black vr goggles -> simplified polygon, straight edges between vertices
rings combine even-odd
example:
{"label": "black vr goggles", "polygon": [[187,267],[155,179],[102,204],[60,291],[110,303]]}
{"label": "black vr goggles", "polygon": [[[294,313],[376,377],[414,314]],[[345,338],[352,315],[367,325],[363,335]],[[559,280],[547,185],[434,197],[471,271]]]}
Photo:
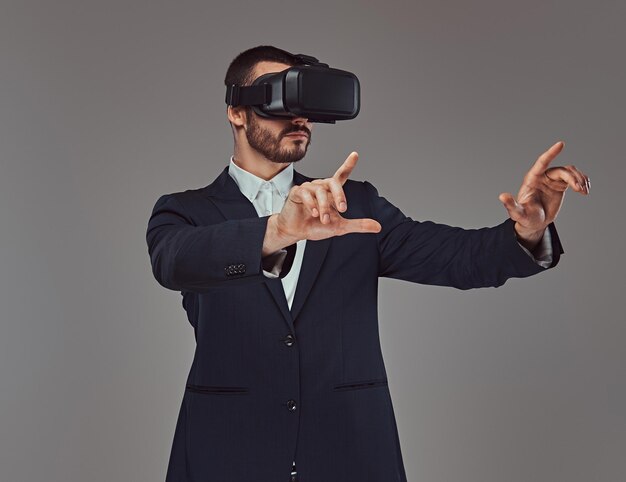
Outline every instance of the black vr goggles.
{"label": "black vr goggles", "polygon": [[357,77],[352,73],[342,70],[331,68],[327,64],[321,63],[314,57],[302,54],[292,55],[303,65],[296,65],[277,73],[270,73],[262,75],[256,79],[251,86],[239,86],[234,84],[227,86],[226,103],[231,106],[250,105],[258,115],[267,118],[281,118],[306,117],[308,121],[333,124],[338,120],[354,119],[360,111],[360,85]]}

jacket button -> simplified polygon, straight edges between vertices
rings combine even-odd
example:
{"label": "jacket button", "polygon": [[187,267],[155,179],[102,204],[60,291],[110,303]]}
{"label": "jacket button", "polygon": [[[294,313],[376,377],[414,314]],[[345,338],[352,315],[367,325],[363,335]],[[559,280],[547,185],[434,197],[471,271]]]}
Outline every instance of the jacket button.
{"label": "jacket button", "polygon": [[293,400],[288,400],[287,405],[289,411],[295,411],[296,409],[296,402]]}
{"label": "jacket button", "polygon": [[283,340],[283,341],[287,346],[291,346],[294,344],[295,340],[292,334],[287,334]]}
{"label": "jacket button", "polygon": [[244,274],[246,270],[246,265],[244,264],[232,264],[224,268],[227,276],[231,276],[237,274]]}

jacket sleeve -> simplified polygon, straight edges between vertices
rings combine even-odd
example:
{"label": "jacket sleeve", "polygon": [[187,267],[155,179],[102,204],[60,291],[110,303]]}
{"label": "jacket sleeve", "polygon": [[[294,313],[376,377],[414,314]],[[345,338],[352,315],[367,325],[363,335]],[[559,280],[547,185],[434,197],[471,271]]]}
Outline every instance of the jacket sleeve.
{"label": "jacket sleeve", "polygon": [[379,251],[379,276],[404,280],[417,283],[452,287],[463,290],[484,287],[497,287],[503,285],[507,279],[528,277],[556,266],[563,251],[554,223],[549,225],[552,254],[551,264],[544,268],[532,258],[517,241],[513,220],[509,218],[497,226],[474,229],[466,229],[428,221],[416,221],[404,214],[384,197],[380,196],[376,188],[367,181],[363,181],[373,217],[381,224],[382,230],[376,234]]}
{"label": "jacket sleeve", "polygon": [[230,220],[206,226],[197,226],[185,212],[182,205],[173,194],[164,194],[156,202],[148,223],[146,237],[153,275],[162,286],[175,291],[185,291],[204,292],[216,287],[240,286],[244,284],[264,282],[268,277],[263,274],[262,249],[269,216]]}

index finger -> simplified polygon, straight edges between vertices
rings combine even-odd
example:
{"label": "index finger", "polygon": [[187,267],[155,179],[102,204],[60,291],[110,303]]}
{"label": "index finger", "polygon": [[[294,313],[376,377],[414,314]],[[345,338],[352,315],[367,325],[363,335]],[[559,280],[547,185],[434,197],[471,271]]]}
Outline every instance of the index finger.
{"label": "index finger", "polygon": [[356,164],[358,159],[358,153],[354,151],[349,155],[341,166],[340,166],[332,177],[336,179],[343,185],[348,178]]}
{"label": "index finger", "polygon": [[545,171],[552,160],[559,154],[562,149],[564,144],[562,141],[559,141],[538,157],[534,164],[530,170],[529,173],[538,175],[542,175]]}

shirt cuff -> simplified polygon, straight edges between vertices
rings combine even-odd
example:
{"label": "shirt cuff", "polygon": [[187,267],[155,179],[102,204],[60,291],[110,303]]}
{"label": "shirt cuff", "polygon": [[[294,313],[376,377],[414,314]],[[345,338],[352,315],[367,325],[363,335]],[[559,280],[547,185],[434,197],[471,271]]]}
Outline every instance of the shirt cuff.
{"label": "shirt cuff", "polygon": [[283,265],[285,259],[287,255],[287,250],[283,248],[263,258],[262,259],[262,263],[263,273],[266,277],[271,278],[278,278]]}
{"label": "shirt cuff", "polygon": [[550,230],[547,226],[541,240],[532,252],[517,241],[520,247],[539,265],[547,269],[551,265],[553,260],[552,253],[552,247]]}

